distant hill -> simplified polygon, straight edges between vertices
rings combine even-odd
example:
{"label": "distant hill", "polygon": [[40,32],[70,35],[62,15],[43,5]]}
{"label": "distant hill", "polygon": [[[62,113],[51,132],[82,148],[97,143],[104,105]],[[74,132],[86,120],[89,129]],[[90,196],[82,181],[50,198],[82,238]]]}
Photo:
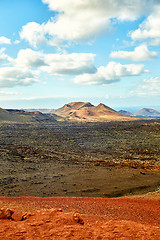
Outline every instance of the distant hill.
{"label": "distant hill", "polygon": [[134,114],[136,116],[150,118],[160,118],[160,112],[156,111],[156,110],[148,108],[144,108],[138,111]]}
{"label": "distant hill", "polygon": [[18,117],[17,116],[13,114],[13,115],[8,112],[7,110],[0,108],[0,121],[13,121],[11,120],[16,121],[18,120]]}
{"label": "distant hill", "polygon": [[52,113],[54,113],[56,109],[23,109],[24,111],[29,112],[33,112],[38,111],[45,114]]}
{"label": "distant hill", "polygon": [[95,106],[88,102],[73,102],[66,104],[62,107],[56,110],[55,113],[57,115],[63,117],[67,120],[71,120],[88,121],[101,121],[120,120],[118,121],[127,120],[132,120],[133,118],[120,113],[105,105],[101,103],[97,106]]}
{"label": "distant hill", "polygon": [[51,115],[44,114],[38,111],[32,112],[27,112],[23,110],[7,109],[7,110],[0,108],[0,121],[18,122],[54,122],[57,120],[53,117],[55,116],[49,116]]}
{"label": "distant hill", "polygon": [[119,112],[119,113],[130,116],[134,116],[134,114],[128,111],[124,110],[117,111]]}

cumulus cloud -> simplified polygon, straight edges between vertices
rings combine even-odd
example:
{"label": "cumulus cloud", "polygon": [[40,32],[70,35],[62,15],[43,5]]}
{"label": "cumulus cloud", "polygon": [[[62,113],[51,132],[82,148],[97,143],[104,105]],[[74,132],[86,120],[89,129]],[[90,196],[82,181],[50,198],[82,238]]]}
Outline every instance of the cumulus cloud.
{"label": "cumulus cloud", "polygon": [[6,54],[4,53],[6,49],[5,48],[1,48],[0,51],[0,63],[4,63],[9,61],[10,57]]}
{"label": "cumulus cloud", "polygon": [[134,31],[130,33],[131,37],[134,41],[138,40],[142,40],[151,39],[152,42],[153,40],[153,45],[158,45],[160,42],[160,13],[159,15],[160,10],[160,6],[157,6],[153,12],[153,13],[148,16],[139,26],[139,28]]}
{"label": "cumulus cloud", "polygon": [[33,46],[34,47],[38,47],[36,46],[42,45],[47,43],[47,39],[45,37],[45,28],[44,30],[45,24],[39,24],[35,22],[30,22],[28,23],[22,27],[22,32],[21,30],[20,35],[21,39],[23,39],[29,42],[29,44]]}
{"label": "cumulus cloud", "polygon": [[0,44],[11,44],[11,40],[10,39],[3,36],[1,36],[0,39]]}
{"label": "cumulus cloud", "polygon": [[25,49],[21,49],[17,55],[16,60],[10,57],[4,53],[5,48],[0,49],[0,62],[4,63],[7,59],[11,66],[7,67],[2,66],[0,69],[0,87],[11,87],[21,85],[27,86],[33,84],[31,83],[37,82],[41,72],[46,72],[51,75],[59,75],[63,76],[70,75],[74,75],[86,73],[95,73],[97,69],[94,65],[94,59],[95,55],[90,53],[78,53],[66,54],[68,53],[62,54],[45,54],[40,51],[35,51],[29,48]]}
{"label": "cumulus cloud", "polygon": [[134,61],[143,61],[152,60],[157,56],[157,52],[153,52],[153,51],[151,52],[149,51],[147,45],[143,44],[144,45],[141,45],[135,48],[134,51],[122,51],[112,52],[109,56],[113,58],[126,59]]}
{"label": "cumulus cloud", "polygon": [[47,54],[44,59],[46,65],[43,67],[41,67],[41,70],[45,71],[51,74],[68,75],[75,75],[85,73],[94,73],[96,72],[96,68],[94,65],[94,54],[78,53],[73,53],[71,54],[62,54],[64,55],[58,54]]}
{"label": "cumulus cloud", "polygon": [[61,43],[60,40],[71,41],[78,41],[91,40],[102,34],[105,34],[111,30],[111,23],[112,19],[118,19],[119,21],[130,20],[134,20],[142,15],[146,14],[154,8],[153,0],[130,0],[132,1],[124,0],[93,0],[95,1],[89,0],[76,1],[74,0],[42,0],[43,3],[48,4],[49,9],[56,12],[56,16],[52,18],[46,23],[40,24],[33,22],[27,23],[22,29],[20,34],[21,38],[29,42],[32,46],[36,47],[41,44],[58,45]]}
{"label": "cumulus cloud", "polygon": [[20,34],[20,38],[26,41],[32,46],[35,48],[36,48],[40,47],[44,45],[57,46],[61,47],[63,44],[64,46],[66,45],[62,43],[62,41],[51,34],[48,32],[52,32],[50,30],[49,24],[50,26],[51,21],[47,21],[49,22],[46,24],[45,23],[41,24],[34,22],[30,22],[23,26],[21,31]]}
{"label": "cumulus cloud", "polygon": [[38,76],[39,76],[37,71],[31,71],[31,70],[13,67],[2,67],[4,68],[0,68],[0,87],[6,87],[23,86],[27,86],[32,84],[33,83],[39,81],[37,80]]}
{"label": "cumulus cloud", "polygon": [[44,60],[44,56],[41,52],[37,51],[34,51],[28,48],[26,49],[21,49],[18,54],[16,59],[12,59],[12,63],[15,65],[19,66],[20,67],[34,68],[42,66],[46,65],[45,64]]}
{"label": "cumulus cloud", "polygon": [[140,85],[135,89],[130,92],[131,95],[148,96],[156,96],[160,95],[160,78],[158,77],[153,77],[149,79],[144,79],[141,85]]}
{"label": "cumulus cloud", "polygon": [[58,54],[45,54],[39,51],[34,51],[30,49],[24,49],[20,50],[16,59],[11,61],[14,65],[21,67],[19,66],[31,68],[37,67],[42,71],[46,72],[53,75],[75,75],[85,73],[92,73],[96,72],[96,69],[94,65],[94,59],[95,55],[90,53],[86,53]]}
{"label": "cumulus cloud", "polygon": [[142,1],[136,0],[129,0],[131,1],[124,0],[118,1],[120,0],[93,0],[95,1],[89,0],[76,1],[72,0],[60,0],[62,1],[56,0],[42,0],[43,3],[48,4],[50,10],[56,11],[64,14],[65,15],[73,15],[86,13],[90,12],[94,13],[93,18],[96,16],[100,17],[100,15],[103,15],[103,18],[106,14],[108,18],[112,18],[116,17],[120,19],[121,20],[134,20],[142,14],[148,12],[152,7],[152,3],[155,1],[141,0]]}
{"label": "cumulus cloud", "polygon": [[144,65],[140,64],[134,64],[122,65],[119,63],[113,62],[109,62],[107,66],[106,67],[102,66],[98,68],[96,73],[94,74],[85,74],[77,76],[73,79],[73,82],[83,84],[92,84],[97,85],[104,84],[108,84],[119,81],[121,77],[134,76],[139,75],[145,72],[147,72],[147,70],[144,70]]}

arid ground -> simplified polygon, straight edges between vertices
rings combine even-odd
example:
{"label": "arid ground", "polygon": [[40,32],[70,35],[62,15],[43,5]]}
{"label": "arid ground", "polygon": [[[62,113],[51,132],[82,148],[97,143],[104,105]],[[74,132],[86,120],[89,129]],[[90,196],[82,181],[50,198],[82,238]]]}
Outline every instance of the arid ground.
{"label": "arid ground", "polygon": [[118,122],[98,123],[75,123],[63,122],[43,124],[1,123],[0,128],[0,158],[1,162],[0,175],[0,239],[10,240],[15,239],[52,239],[56,240],[71,239],[156,239],[160,239],[160,161],[160,122],[156,120],[146,121]]}
{"label": "arid ground", "polygon": [[[55,197],[51,198],[20,197],[14,198],[0,197],[0,208],[3,207],[0,211],[0,239],[9,240],[17,239],[18,240],[25,239],[29,240],[34,239],[38,240],[42,239],[53,240],[61,240],[65,239],[76,240],[86,239],[101,240],[121,239],[130,240],[136,239],[140,240],[144,239],[151,240],[160,240],[160,193],[157,192],[151,199],[145,199],[144,196],[140,198],[92,198]],[[153,200],[155,196],[157,200]]]}
{"label": "arid ground", "polygon": [[0,196],[35,196],[42,197],[63,196],[114,197],[147,192],[157,190],[160,185],[160,121],[134,121],[132,122],[127,122],[89,123],[63,123],[41,124],[12,124],[4,123],[0,125],[0,159],[1,163],[0,174]]}

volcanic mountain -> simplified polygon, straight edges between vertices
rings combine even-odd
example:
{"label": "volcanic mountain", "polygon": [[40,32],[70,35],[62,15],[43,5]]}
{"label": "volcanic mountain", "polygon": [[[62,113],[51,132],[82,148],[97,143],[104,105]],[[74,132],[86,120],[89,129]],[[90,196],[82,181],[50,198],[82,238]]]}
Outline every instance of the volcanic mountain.
{"label": "volcanic mountain", "polygon": [[124,110],[117,111],[119,112],[119,113],[130,116],[134,116],[134,114],[128,111]]}
{"label": "volcanic mountain", "polygon": [[0,121],[18,122],[50,122],[54,122],[57,120],[54,117],[47,114],[42,114],[42,113],[38,111],[32,112],[27,112],[23,110],[7,109],[7,110],[0,108]]}
{"label": "volcanic mountain", "polygon": [[133,115],[138,116],[151,118],[154,118],[159,117],[160,119],[160,112],[157,111],[153,109],[148,108],[144,108],[138,111]]}
{"label": "volcanic mountain", "polygon": [[11,115],[7,110],[0,108],[0,121],[13,121],[11,120],[16,121],[18,120],[16,115]]}
{"label": "volcanic mountain", "polygon": [[55,111],[55,114],[59,116],[63,117],[67,120],[71,120],[88,121],[104,121],[117,120],[115,121],[129,120],[136,119],[129,116],[124,115],[101,103],[97,106],[95,106],[88,102],[72,102],[67,104]]}
{"label": "volcanic mountain", "polygon": [[29,112],[34,112],[38,111],[44,114],[46,114],[55,113],[53,112],[57,109],[51,109],[45,108],[47,109],[43,109],[39,108],[41,109],[23,109],[24,111]]}

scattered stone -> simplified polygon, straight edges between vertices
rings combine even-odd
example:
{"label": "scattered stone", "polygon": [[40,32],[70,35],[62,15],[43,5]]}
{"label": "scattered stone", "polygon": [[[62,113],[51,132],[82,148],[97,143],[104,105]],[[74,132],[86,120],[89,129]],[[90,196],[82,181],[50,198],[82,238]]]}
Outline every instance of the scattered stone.
{"label": "scattered stone", "polygon": [[13,220],[12,217],[12,216],[14,212],[13,210],[6,208],[8,209],[1,208],[0,211],[0,219],[8,219]]}
{"label": "scattered stone", "polygon": [[83,225],[84,225],[84,222],[81,216],[77,213],[76,212],[73,216],[73,218],[75,222],[80,224]]}
{"label": "scattered stone", "polygon": [[32,214],[27,212],[23,215],[22,216],[21,221],[23,221],[27,219],[32,216]]}
{"label": "scattered stone", "polygon": [[60,208],[56,209],[57,212],[62,212],[64,211]]}

